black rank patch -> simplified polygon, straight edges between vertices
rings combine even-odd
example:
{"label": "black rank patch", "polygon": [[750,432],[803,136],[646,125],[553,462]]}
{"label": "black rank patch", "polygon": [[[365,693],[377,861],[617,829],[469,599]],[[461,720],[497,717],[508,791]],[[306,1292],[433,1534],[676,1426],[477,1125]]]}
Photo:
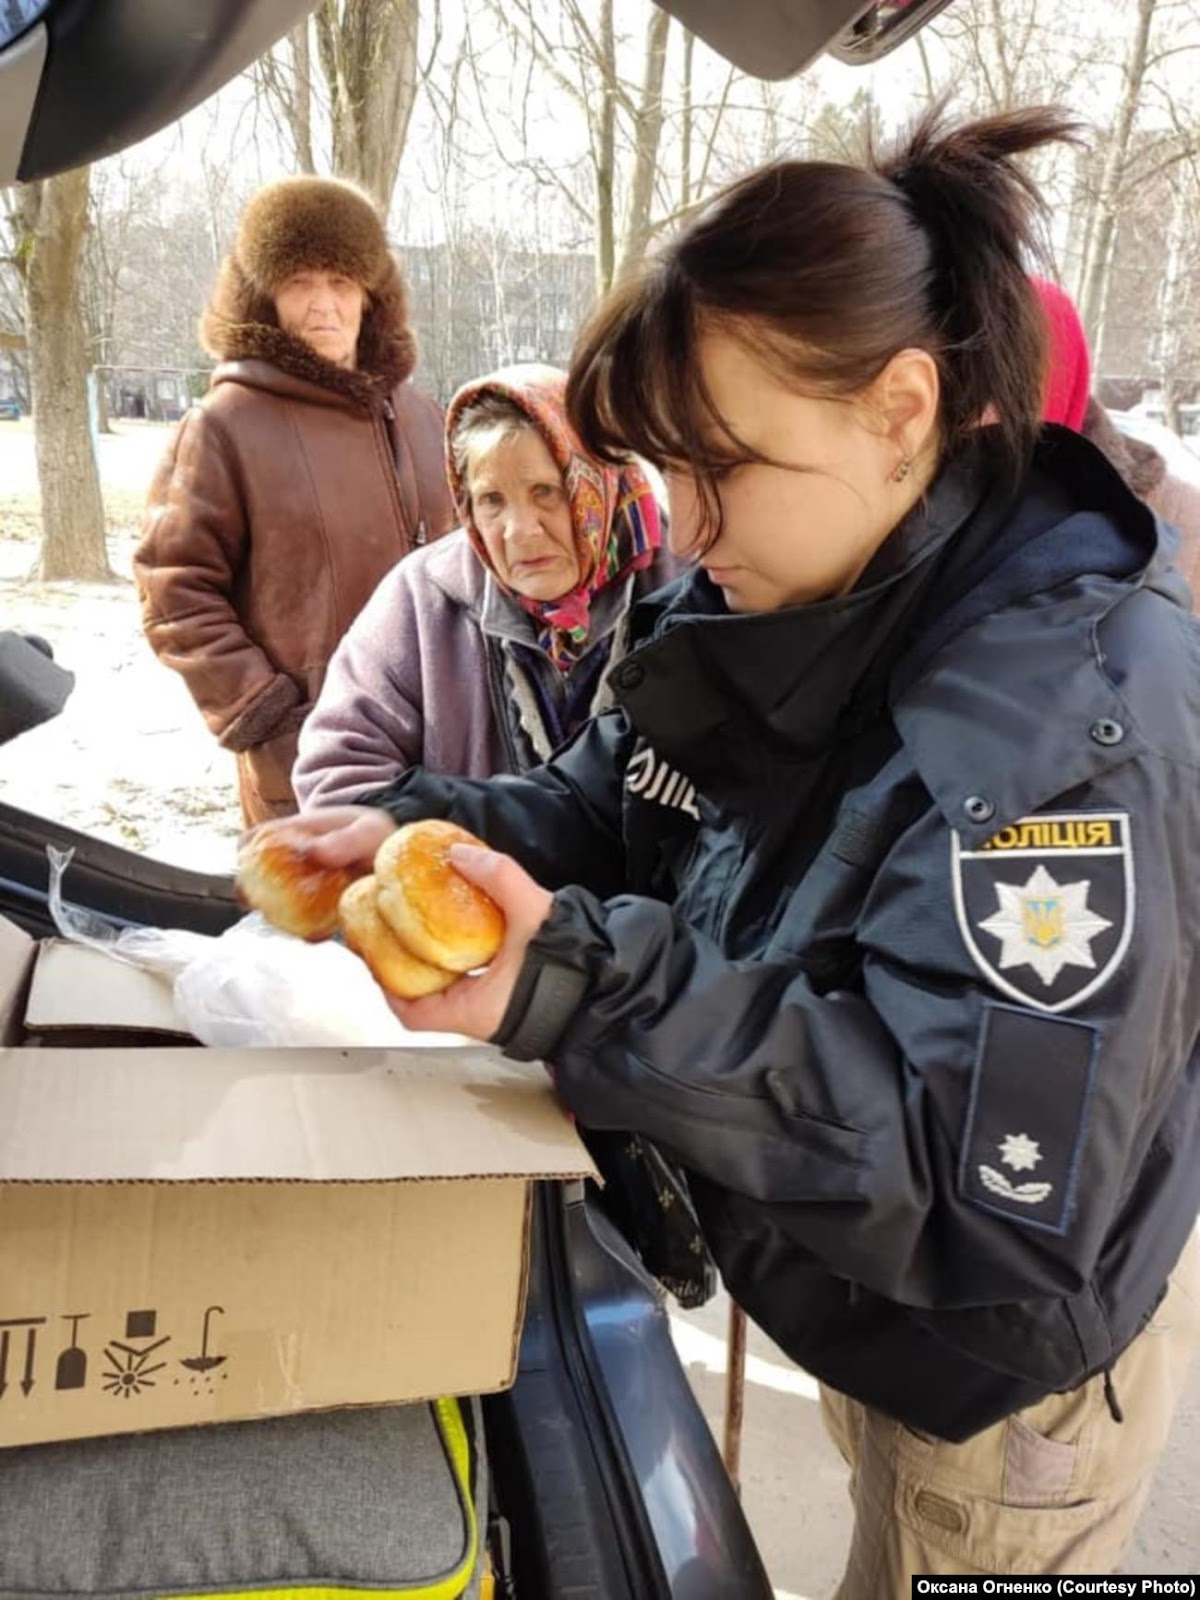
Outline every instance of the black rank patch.
{"label": "black rank patch", "polygon": [[1061,1234],[1069,1226],[1080,1154],[1086,1131],[1098,1034],[1094,1026],[990,1003],[985,1008],[962,1146],[960,1193],[979,1207],[1024,1224]]}
{"label": "black rank patch", "polygon": [[1128,950],[1133,928],[1135,886],[1128,814],[1120,812],[1041,813],[1003,828],[979,850],[966,849],[957,833],[952,836],[952,885],[959,928],[973,962],[1001,994],[1050,1014],[1074,1009],[1095,994],[1115,973]]}

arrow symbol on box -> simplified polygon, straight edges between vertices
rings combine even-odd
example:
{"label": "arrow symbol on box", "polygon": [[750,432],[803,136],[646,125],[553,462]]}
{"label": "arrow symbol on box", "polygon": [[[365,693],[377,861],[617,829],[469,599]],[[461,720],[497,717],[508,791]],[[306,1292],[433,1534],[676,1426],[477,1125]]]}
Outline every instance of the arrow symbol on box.
{"label": "arrow symbol on box", "polygon": [[28,1396],[34,1384],[33,1374],[37,1329],[32,1326],[27,1330],[24,1372],[20,1386],[24,1394]]}

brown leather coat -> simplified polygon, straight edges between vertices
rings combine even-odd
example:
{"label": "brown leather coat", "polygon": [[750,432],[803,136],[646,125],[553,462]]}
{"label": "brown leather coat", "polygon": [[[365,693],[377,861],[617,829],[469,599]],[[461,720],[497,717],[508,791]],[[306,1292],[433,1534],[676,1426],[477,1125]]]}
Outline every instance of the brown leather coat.
{"label": "brown leather coat", "polygon": [[411,549],[448,531],[455,519],[443,469],[441,416],[437,406],[404,381],[389,392],[368,374],[333,368],[280,330],[260,326],[241,330],[242,352],[216,366],[209,393],[182,421],[153,481],[135,568],[147,637],[161,660],[181,674],[210,728],[226,748],[238,752],[243,808],[248,823],[295,809],[289,780],[298,729],[317,696],[332,652],[383,576]]}
{"label": "brown leather coat", "polygon": [[1200,492],[1194,484],[1171,473],[1163,456],[1149,443],[1121,432],[1094,397],[1089,402],[1081,432],[1104,452],[1132,489],[1163,520],[1171,524],[1180,536],[1176,564],[1193,592],[1193,611],[1200,615]]}

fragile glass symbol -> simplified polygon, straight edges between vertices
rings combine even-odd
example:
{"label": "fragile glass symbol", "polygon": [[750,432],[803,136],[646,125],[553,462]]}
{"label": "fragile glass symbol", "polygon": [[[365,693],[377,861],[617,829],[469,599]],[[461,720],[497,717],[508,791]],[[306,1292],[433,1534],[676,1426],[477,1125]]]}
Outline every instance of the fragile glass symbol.
{"label": "fragile glass symbol", "polygon": [[180,1365],[193,1372],[206,1373],[224,1363],[227,1358],[225,1355],[209,1355],[208,1348],[210,1319],[215,1312],[224,1315],[224,1307],[217,1305],[212,1305],[206,1309],[203,1319],[201,1351],[199,1355],[188,1358],[181,1358]]}
{"label": "fragile glass symbol", "polygon": [[105,1348],[104,1355],[109,1364],[109,1369],[103,1376],[102,1388],[108,1393],[128,1398],[156,1386],[151,1374],[160,1371],[167,1363],[161,1360],[150,1367],[146,1365],[147,1359],[169,1341],[168,1335],[141,1351],[115,1340]]}

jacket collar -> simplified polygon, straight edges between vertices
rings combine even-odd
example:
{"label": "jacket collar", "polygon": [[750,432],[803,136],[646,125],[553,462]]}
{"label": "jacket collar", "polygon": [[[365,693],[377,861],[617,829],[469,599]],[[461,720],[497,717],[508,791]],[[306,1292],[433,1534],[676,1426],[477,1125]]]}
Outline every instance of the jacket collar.
{"label": "jacket collar", "polygon": [[306,342],[262,322],[231,325],[227,330],[222,359],[214,371],[212,384],[234,381],[292,398],[380,413],[395,381],[387,374],[342,368],[324,360]]}
{"label": "jacket collar", "polygon": [[[465,610],[486,635],[538,648],[537,629],[534,619],[498,584],[476,554],[465,530],[460,528],[432,545],[424,559],[427,578],[451,603]],[[589,646],[615,632],[632,604],[639,574],[630,573],[621,581],[600,591],[592,612]]]}
{"label": "jacket collar", "polygon": [[[936,483],[924,508],[896,533],[855,591],[839,600],[758,616],[732,618],[703,576],[692,575],[667,603],[656,602],[654,636],[613,675],[618,695],[638,731],[699,784],[721,786],[761,748],[783,763],[816,754],[860,726],[864,687],[883,679],[883,695],[911,757],[949,822],[977,841],[1137,751],[1139,738],[1104,667],[1096,633],[1106,613],[1134,587],[1151,587],[1179,601],[1164,530],[1099,452],[1079,436],[1051,427],[1019,496],[1012,496],[978,463],[951,467]],[[1121,739],[1110,745],[1097,738],[1110,723],[1121,726]],[[1046,718],[1046,705],[1067,708],[1068,717]]]}
{"label": "jacket collar", "polygon": [[[946,471],[921,506],[893,534],[852,593],[828,601],[764,614],[732,615],[707,576],[697,570],[654,603],[654,636],[613,676],[619,698],[644,736],[697,780],[735,765],[764,745],[782,760],[807,759],[856,723],[871,680],[904,646],[906,620],[941,551],[979,508],[985,489],[976,466],[969,462]],[[682,680],[688,684],[686,697],[677,690]]]}

